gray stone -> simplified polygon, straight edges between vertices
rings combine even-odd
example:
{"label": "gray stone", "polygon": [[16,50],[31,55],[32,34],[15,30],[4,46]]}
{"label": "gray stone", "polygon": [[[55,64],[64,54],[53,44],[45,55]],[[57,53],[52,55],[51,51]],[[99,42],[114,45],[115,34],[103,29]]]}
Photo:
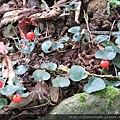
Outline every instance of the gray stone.
{"label": "gray stone", "polygon": [[75,94],[75,95],[71,97],[64,100],[51,111],[45,118],[48,120],[49,116],[60,115],[68,115],[75,114],[73,115],[82,114],[92,115],[99,114],[107,114],[105,115],[112,114],[120,114],[120,90],[111,86],[109,86],[105,89],[91,94],[83,93]]}

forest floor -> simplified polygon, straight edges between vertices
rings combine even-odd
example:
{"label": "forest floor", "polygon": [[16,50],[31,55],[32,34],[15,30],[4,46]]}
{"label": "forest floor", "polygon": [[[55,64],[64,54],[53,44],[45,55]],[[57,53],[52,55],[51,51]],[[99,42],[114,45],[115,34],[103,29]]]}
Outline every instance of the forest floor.
{"label": "forest floor", "polygon": [[[93,39],[98,35],[107,35],[114,43],[115,39],[112,35],[112,31],[118,31],[119,29],[117,26],[119,22],[119,7],[112,9],[110,15],[106,13],[107,8],[97,10],[92,13],[87,13],[87,5],[89,2],[84,2],[81,0],[76,1],[62,0],[57,0],[56,3],[52,0],[51,1],[47,0],[39,2],[36,0],[0,0],[0,40],[1,44],[0,51],[1,52],[0,59],[2,66],[10,72],[9,67],[14,71],[18,66],[22,65],[25,66],[16,72],[15,71],[17,77],[19,81],[26,90],[23,92],[29,92],[28,96],[24,98],[24,102],[18,105],[12,103],[12,97],[15,92],[10,96],[6,95],[2,95],[0,96],[7,99],[7,106],[1,110],[1,119],[4,115],[4,119],[15,120],[36,119],[39,117],[43,116],[51,110],[55,106],[61,102],[62,100],[74,95],[75,94],[84,92],[84,86],[87,81],[85,80],[76,82],[72,81],[68,87],[53,87],[52,80],[59,76],[68,78],[68,70],[74,65],[78,65],[83,67],[90,74],[101,75],[101,72],[104,76],[104,74],[116,76],[116,71],[119,72],[119,67],[115,67],[115,65],[111,62],[109,67],[107,69],[103,70],[100,65],[101,57],[100,59],[95,57],[96,51],[100,50],[104,50],[105,44],[99,44]],[[51,76],[48,81],[43,81],[39,82],[34,79],[33,74],[35,70],[44,70],[40,66],[44,63],[51,63],[51,62],[57,65],[56,71],[45,69]],[[33,42],[31,43],[19,42],[23,39],[26,40],[26,34],[31,31],[35,31],[35,38],[28,42]],[[1,66],[1,77],[6,78],[4,86],[8,85],[7,81],[9,81],[10,73],[6,75],[3,73],[3,69]],[[8,61],[4,64],[3,60],[8,57],[10,61],[15,62],[13,67],[9,65]],[[77,27],[72,32],[68,31],[73,27]],[[79,34],[74,35],[80,27]],[[2,52],[3,46],[6,53]],[[52,48],[51,44],[55,44]],[[27,48],[24,47],[28,44]],[[7,45],[8,49],[5,47]]]}

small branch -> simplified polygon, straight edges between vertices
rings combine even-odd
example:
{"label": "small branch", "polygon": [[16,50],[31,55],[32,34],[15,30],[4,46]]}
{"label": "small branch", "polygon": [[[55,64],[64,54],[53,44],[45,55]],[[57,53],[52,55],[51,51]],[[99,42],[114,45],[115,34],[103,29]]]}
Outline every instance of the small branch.
{"label": "small branch", "polygon": [[116,21],[114,20],[112,25],[111,28],[110,33],[109,31],[109,36],[108,43],[110,40],[111,35],[112,37],[112,32],[114,25]]}
{"label": "small branch", "polygon": [[120,79],[120,77],[119,76],[107,75],[101,75],[93,74],[88,72],[86,73],[90,76],[93,76],[103,78],[107,78],[115,80],[116,79]]}
{"label": "small branch", "polygon": [[[110,33],[110,31],[91,31],[92,34],[97,35],[109,35]],[[112,33],[111,31],[111,36],[115,36],[113,35],[116,34],[120,35],[120,32],[118,31],[113,31]]]}
{"label": "small branch", "polygon": [[87,29],[90,35],[91,40],[93,40],[93,37],[89,28],[89,26],[88,21],[86,17],[86,13],[84,9],[83,8],[84,13],[84,17],[87,27]]}

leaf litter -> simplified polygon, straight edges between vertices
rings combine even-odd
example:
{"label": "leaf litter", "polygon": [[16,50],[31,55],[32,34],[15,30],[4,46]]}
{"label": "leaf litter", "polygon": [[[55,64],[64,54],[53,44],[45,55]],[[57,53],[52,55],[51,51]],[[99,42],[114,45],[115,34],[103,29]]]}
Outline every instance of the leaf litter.
{"label": "leaf litter", "polygon": [[[101,73],[100,64],[99,66],[100,61],[97,59],[95,59],[95,52],[100,49],[103,50],[103,44],[97,44],[86,37],[83,41],[84,44],[80,45],[78,42],[72,41],[66,42],[64,45],[64,49],[60,48],[48,54],[46,54],[43,52],[41,47],[43,42],[49,40],[52,42],[60,41],[61,38],[68,37],[72,38],[71,34],[67,32],[69,27],[74,26],[78,26],[80,22],[80,27],[86,30],[90,27],[90,30],[94,38],[98,32],[101,33],[105,30],[108,35],[112,24],[112,19],[115,18],[115,14],[111,12],[111,16],[108,16],[105,12],[106,9],[101,10],[101,9],[97,10],[90,19],[90,24],[86,26],[85,21],[80,17],[82,9],[81,8],[82,5],[80,0],[76,12],[74,9],[71,13],[71,18],[68,14],[64,13],[64,16],[58,17],[64,12],[62,4],[69,4],[69,0],[57,0],[55,4],[53,1],[43,0],[42,1],[43,4],[39,3],[36,3],[36,0],[29,0],[29,3],[25,3],[21,0],[19,4],[17,0],[15,4],[12,0],[2,0],[0,3],[0,14],[1,18],[0,27],[1,40],[0,45],[0,53],[6,56],[1,60],[3,66],[2,71],[3,78],[9,79],[7,82],[12,84],[12,79],[15,75],[14,70],[16,66],[12,66],[12,61],[17,61],[17,66],[22,64],[28,67],[28,70],[24,74],[18,75],[19,80],[26,89],[26,91],[29,91],[29,95],[23,98],[23,100],[18,104],[14,103],[9,100],[9,104],[3,109],[2,114],[9,114],[6,116],[12,120],[17,119],[27,119],[25,118],[34,119],[40,117],[44,115],[49,112],[52,108],[64,99],[69,97],[77,93],[85,92],[84,91],[83,87],[86,81],[83,82],[81,81],[77,83],[71,80],[70,86],[62,88],[57,87],[53,87],[51,84],[52,80],[58,75],[66,76],[66,72],[68,72],[70,67],[74,65],[79,65],[85,68],[89,73],[99,74]],[[29,54],[20,54],[17,50],[14,52],[8,53],[9,46],[7,46],[3,43],[6,43],[6,39],[9,39],[11,44],[15,46],[14,40],[8,37],[11,36],[10,31],[5,34],[4,30],[9,27],[6,26],[13,21],[13,27],[19,31],[17,36],[14,34],[15,37],[19,37],[26,40],[26,33],[32,30],[33,32],[36,27],[38,28],[36,32],[40,34],[36,37],[35,46],[34,50]],[[36,69],[41,69],[41,64],[45,63],[49,63],[51,62],[57,64],[58,68],[58,73],[56,73],[51,70],[47,69],[51,74],[51,79],[45,81],[35,81],[32,75]],[[46,6],[47,9],[41,9],[38,5]],[[115,72],[112,69],[112,72],[110,67],[108,70],[110,74]],[[114,25],[113,31],[117,29]],[[7,6],[6,8],[3,6]],[[24,48],[24,44],[22,47]]]}

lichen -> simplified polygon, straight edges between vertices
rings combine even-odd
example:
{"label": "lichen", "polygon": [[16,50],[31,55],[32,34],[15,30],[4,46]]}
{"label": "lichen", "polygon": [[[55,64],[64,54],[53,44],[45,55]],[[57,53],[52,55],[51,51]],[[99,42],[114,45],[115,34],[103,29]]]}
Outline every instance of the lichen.
{"label": "lichen", "polygon": [[78,94],[79,100],[80,102],[80,106],[84,108],[85,107],[87,107],[86,101],[87,95],[86,93],[80,93],[82,94]]}
{"label": "lichen", "polygon": [[117,97],[120,93],[119,89],[112,86],[107,86],[104,90],[98,91],[97,94],[100,98],[105,98],[107,101],[106,107],[108,107],[108,105],[114,101],[115,97]]}

